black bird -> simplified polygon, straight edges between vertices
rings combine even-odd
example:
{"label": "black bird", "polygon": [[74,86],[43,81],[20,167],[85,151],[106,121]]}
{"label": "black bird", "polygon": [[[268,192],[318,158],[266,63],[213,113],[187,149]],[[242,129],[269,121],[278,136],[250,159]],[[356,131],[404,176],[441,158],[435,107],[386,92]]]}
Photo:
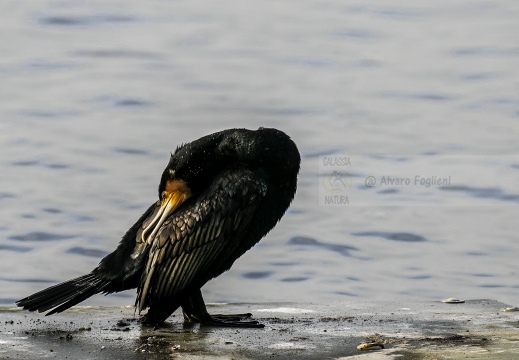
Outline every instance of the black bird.
{"label": "black bird", "polygon": [[224,315],[208,315],[200,288],[210,280],[230,269],[233,263],[271,230],[282,217],[295,195],[300,161],[300,155],[294,142],[283,132],[275,129],[260,128],[255,131],[244,129],[230,129],[215,133],[178,147],[163,172],[158,190],[159,198],[126,233],[114,252],[106,256],[92,272],[40,291],[16,302],[19,307],[32,311],[44,312],[50,310],[47,315],[61,312],[98,293],[110,293],[137,288],[136,308],[140,311],[149,309],[142,319],[145,324],[160,324],[181,306],[186,320],[216,326],[263,327],[257,321],[243,321],[252,314]]}

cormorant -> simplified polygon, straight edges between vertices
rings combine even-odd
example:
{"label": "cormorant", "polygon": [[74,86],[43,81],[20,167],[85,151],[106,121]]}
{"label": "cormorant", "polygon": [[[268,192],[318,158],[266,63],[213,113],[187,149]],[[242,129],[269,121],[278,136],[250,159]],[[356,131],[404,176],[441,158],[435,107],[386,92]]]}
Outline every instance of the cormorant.
{"label": "cormorant", "polygon": [[294,142],[283,132],[275,129],[260,128],[255,131],[244,129],[230,129],[205,136],[195,141],[177,147],[162,175],[158,190],[159,198],[124,235],[116,250],[102,259],[97,267],[90,273],[53,286],[17,301],[17,305],[31,311],[44,312],[50,310],[47,315],[61,312],[98,293],[109,294],[137,287],[136,310],[149,309],[142,319],[145,324],[161,324],[180,306],[186,320],[216,326],[263,327],[257,321],[243,321],[252,314],[224,315],[208,315],[200,287],[230,268],[234,262],[270,231],[282,217],[295,195],[300,164],[300,155]]}

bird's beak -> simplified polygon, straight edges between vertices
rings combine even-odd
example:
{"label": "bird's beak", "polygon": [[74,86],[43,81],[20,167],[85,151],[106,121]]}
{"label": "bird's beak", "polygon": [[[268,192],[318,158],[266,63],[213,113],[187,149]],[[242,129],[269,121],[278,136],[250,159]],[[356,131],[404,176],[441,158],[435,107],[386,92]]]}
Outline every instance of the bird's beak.
{"label": "bird's beak", "polygon": [[[186,200],[188,196],[184,193],[180,191],[175,190],[170,192],[164,191],[161,202],[161,205],[156,215],[150,223],[146,227],[142,232],[142,242],[146,242],[149,244],[152,242],[164,221]],[[146,234],[152,227],[153,229],[152,233],[146,238]]]}

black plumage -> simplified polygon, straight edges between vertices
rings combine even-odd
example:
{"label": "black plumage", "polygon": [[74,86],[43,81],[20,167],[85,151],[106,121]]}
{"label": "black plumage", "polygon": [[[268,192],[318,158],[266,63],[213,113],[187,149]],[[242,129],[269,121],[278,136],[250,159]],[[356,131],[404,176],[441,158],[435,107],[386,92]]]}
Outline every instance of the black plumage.
{"label": "black plumage", "polygon": [[182,307],[185,319],[211,325],[261,327],[256,321],[242,321],[251,314],[211,316],[207,313],[200,289],[208,281],[231,268],[232,264],[271,230],[284,214],[295,194],[300,161],[300,156],[296,146],[288,136],[279,130],[261,128],[255,131],[243,129],[231,129],[209,135],[177,148],[162,175],[159,187],[159,200],[149,208],[125,235],[116,250],[104,258],[91,273],[48,288],[18,301],[17,305],[31,311],[49,311],[47,315],[63,311],[97,293],[111,293],[137,287],[136,305],[139,312],[149,309],[143,319],[144,323],[159,324],[168,318],[178,307]]}

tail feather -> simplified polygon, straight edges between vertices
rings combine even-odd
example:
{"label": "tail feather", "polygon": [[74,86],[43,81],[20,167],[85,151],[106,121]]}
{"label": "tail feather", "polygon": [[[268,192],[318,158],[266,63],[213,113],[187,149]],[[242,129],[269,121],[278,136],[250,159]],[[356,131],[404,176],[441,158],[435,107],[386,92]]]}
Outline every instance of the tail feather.
{"label": "tail feather", "polygon": [[52,309],[47,315],[61,312],[77,304],[95,294],[103,291],[105,287],[109,284],[108,280],[100,279],[97,275],[90,273],[53,286],[38,292],[16,302],[16,305],[30,311],[44,312]]}
{"label": "tail feather", "polygon": [[84,282],[93,280],[91,274],[90,274],[61,283],[45,289],[17,302],[17,306],[21,306],[30,311],[38,310],[40,312],[44,312],[65,302],[76,295],[81,292]]}

